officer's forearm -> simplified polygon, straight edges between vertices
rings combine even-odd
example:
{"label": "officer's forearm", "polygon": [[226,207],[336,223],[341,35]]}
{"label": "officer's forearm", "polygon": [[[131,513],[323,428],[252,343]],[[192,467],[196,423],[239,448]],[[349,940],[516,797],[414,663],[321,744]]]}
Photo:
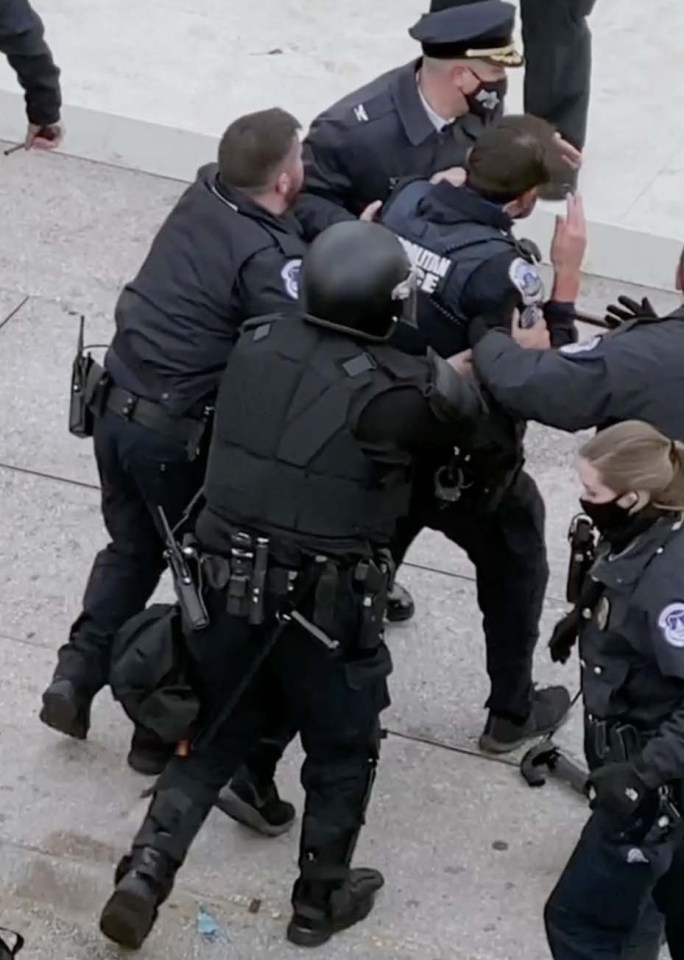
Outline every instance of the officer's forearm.
{"label": "officer's forearm", "polygon": [[642,751],[641,757],[635,765],[640,775],[649,786],[656,787],[669,781],[684,778],[684,706],[676,711],[662,724],[657,733],[646,745]]}
{"label": "officer's forearm", "polygon": [[333,224],[356,219],[356,217],[343,206],[326,197],[313,193],[306,192],[301,194],[294,209],[294,213],[301,226],[303,234],[305,240],[310,242],[324,230]]}
{"label": "officer's forearm", "polygon": [[604,398],[603,393],[594,397],[593,382],[588,384],[579,372],[567,370],[563,357],[554,350],[524,349],[507,334],[494,330],[481,339],[473,349],[473,361],[478,375],[498,403],[512,416],[519,419],[536,421],[545,425],[572,432],[595,425],[600,419],[600,412]]}
{"label": "officer's forearm", "polygon": [[433,413],[440,421],[457,423],[461,426],[471,424],[487,413],[487,406],[480,390],[474,381],[467,376],[458,374],[450,365],[433,351],[429,351],[429,357],[432,367],[431,383],[426,394]]}
{"label": "officer's forearm", "polygon": [[580,275],[579,270],[564,268],[554,271],[554,281],[552,291],[552,300],[567,303],[573,303],[577,300],[580,290]]}

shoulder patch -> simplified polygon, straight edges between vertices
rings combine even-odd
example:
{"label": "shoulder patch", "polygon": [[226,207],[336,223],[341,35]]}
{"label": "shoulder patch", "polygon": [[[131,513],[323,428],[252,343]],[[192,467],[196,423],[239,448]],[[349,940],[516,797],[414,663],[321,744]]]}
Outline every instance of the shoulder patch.
{"label": "shoulder patch", "polygon": [[511,263],[509,269],[509,277],[512,283],[520,293],[525,307],[540,303],[544,297],[544,287],[543,282],[535,265],[527,260],[517,257]]}
{"label": "shoulder patch", "polygon": [[559,349],[560,354],[571,355],[580,354],[592,351],[594,349],[602,342],[602,336],[597,335],[586,340],[575,343],[567,344]]}
{"label": "shoulder patch", "polygon": [[288,262],[282,269],[281,274],[287,294],[293,299],[297,299],[299,288],[299,277],[301,266],[301,259],[296,259]]}
{"label": "shoulder patch", "polygon": [[684,602],[679,601],[667,605],[661,612],[658,618],[658,625],[667,643],[677,648],[684,648]]}

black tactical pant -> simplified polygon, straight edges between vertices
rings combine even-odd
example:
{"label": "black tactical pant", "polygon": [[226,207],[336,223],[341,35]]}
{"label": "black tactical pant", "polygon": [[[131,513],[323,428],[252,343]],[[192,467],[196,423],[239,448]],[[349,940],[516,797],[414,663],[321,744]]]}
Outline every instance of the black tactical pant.
{"label": "black tactical pant", "polygon": [[489,512],[473,506],[468,500],[445,506],[434,496],[434,471],[430,468],[419,472],[415,484],[410,515],[400,523],[393,551],[397,565],[402,561],[409,546],[423,527],[435,529],[463,548],[475,566],[478,603],[482,612],[487,654],[487,669],[492,688],[486,706],[495,714],[518,720],[526,719],[532,706],[532,660],[539,633],[539,623],[548,576],[544,533],[545,511],[543,500],[532,478],[522,471],[495,511]]}
{"label": "black tactical pant", "polygon": [[642,957],[653,953],[629,953],[628,948],[652,908],[651,897],[664,918],[668,945],[672,960],[684,960],[684,911],[681,906],[684,887],[684,837],[681,827],[668,834],[658,827],[657,796],[646,803],[639,817],[623,824],[599,810],[593,813],[545,909],[545,921],[548,940],[554,960],[621,960],[630,955]]}
{"label": "black tactical pant", "polygon": [[128,619],[143,610],[157,586],[165,566],[162,535],[156,507],[162,506],[171,526],[177,523],[188,504],[201,487],[204,477],[205,455],[189,461],[185,444],[109,412],[96,419],[94,434],[94,449],[102,488],[101,501],[103,519],[111,541],[96,557],[85,590],[82,612],[72,627],[69,642],[60,649],[57,673],[74,681],[84,694],[92,697],[108,682],[112,637]]}
{"label": "black tactical pant", "polygon": [[[371,651],[361,652],[358,648],[360,602],[349,578],[342,577],[331,636],[340,642],[335,652],[294,623],[287,626],[255,674],[254,664],[274,628],[272,619],[261,627],[248,627],[246,620],[227,614],[225,592],[210,591],[207,598],[211,627],[188,636],[192,679],[204,706],[200,725],[212,724],[245,676],[253,677],[212,737],[202,742],[185,758],[173,758],[163,773],[142,828],[135,839],[133,854],[148,846],[168,857],[174,871],[183,861],[189,847],[221,789],[260,738],[284,715],[290,717],[300,734],[306,757],[302,770],[302,783],[306,792],[300,856],[304,879],[333,878],[340,882],[346,875],[371,789],[378,755],[380,711],[388,704],[386,678],[391,669],[390,655],[382,641]],[[313,616],[306,601],[299,606],[306,616]]]}
{"label": "black tactical pant", "polygon": [[558,129],[566,140],[581,150],[585,144],[590,93],[591,69],[591,35],[586,19],[595,5],[595,0],[521,0],[521,12],[526,61],[524,84],[524,112],[544,118]]}

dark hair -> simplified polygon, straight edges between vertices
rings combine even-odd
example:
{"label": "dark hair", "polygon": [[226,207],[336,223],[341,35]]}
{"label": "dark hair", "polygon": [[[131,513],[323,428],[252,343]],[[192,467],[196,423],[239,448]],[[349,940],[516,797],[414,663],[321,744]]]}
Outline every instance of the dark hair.
{"label": "dark hair", "polygon": [[227,128],[220,142],[218,153],[219,177],[224,184],[235,187],[249,193],[260,193],[267,189],[292,150],[294,140],[301,127],[296,118],[280,108],[273,108],[241,116]]}
{"label": "dark hair", "polygon": [[553,168],[559,159],[559,152],[554,140],[554,129],[545,121],[531,115],[511,115],[503,118],[484,132],[470,152],[467,162],[467,184],[484,198],[499,203],[510,203],[532,188],[541,186],[551,181]]}

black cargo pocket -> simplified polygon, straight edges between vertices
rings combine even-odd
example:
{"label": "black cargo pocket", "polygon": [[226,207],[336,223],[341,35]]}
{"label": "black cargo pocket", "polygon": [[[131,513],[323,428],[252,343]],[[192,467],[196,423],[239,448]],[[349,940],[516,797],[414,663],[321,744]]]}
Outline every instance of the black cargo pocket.
{"label": "black cargo pocket", "polygon": [[385,644],[381,643],[375,650],[362,656],[356,656],[347,660],[344,665],[348,684],[353,690],[360,690],[370,684],[378,682],[386,678],[391,674],[393,667],[391,656],[389,650]]}

